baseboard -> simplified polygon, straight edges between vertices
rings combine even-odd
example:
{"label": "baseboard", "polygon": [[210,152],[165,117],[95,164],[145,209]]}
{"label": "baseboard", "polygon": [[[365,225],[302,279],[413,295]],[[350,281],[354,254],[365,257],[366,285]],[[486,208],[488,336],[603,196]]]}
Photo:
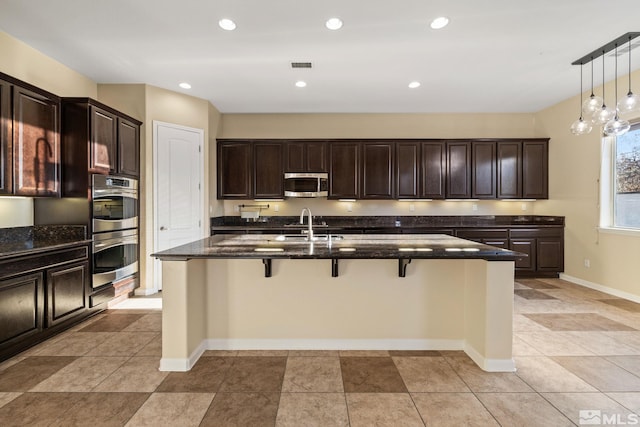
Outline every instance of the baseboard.
{"label": "baseboard", "polygon": [[464,350],[467,355],[483,370],[489,372],[515,372],[516,370],[515,362],[513,358],[505,359],[488,359],[481,355],[474,347],[467,343],[465,343]]}
{"label": "baseboard", "polygon": [[560,275],[560,279],[568,281],[585,287],[603,292],[611,295],[616,297],[623,298],[640,304],[640,296],[616,289],[605,286],[599,284],[575,277],[563,273]]}
{"label": "baseboard", "polygon": [[138,296],[146,296],[155,294],[159,292],[157,288],[144,288],[140,287],[135,289],[135,295]]}
{"label": "baseboard", "polygon": [[463,350],[464,340],[428,339],[207,339],[206,348],[210,350]]}
{"label": "baseboard", "polygon": [[188,358],[161,358],[159,370],[162,371],[185,372],[190,370],[195,364],[199,359],[207,348],[205,346],[207,340],[203,340],[200,345],[196,348]]}

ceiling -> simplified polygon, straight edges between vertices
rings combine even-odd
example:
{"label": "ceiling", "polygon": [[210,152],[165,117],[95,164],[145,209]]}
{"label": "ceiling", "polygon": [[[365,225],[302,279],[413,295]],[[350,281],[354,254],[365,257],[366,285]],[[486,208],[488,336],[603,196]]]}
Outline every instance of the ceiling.
{"label": "ceiling", "polygon": [[[223,113],[376,113],[535,112],[579,93],[580,70],[570,63],[627,32],[640,30],[640,1],[634,0],[607,2],[600,0],[278,0],[0,0],[0,29],[99,83],[144,83],[207,99]],[[441,14],[450,18],[450,24],[440,31],[429,28],[430,21]],[[338,31],[327,30],[323,23],[334,15],[342,19],[345,25]],[[232,18],[238,26],[235,31],[223,31],[217,24],[221,18]],[[312,61],[312,69],[291,69],[291,61]],[[632,51],[632,69],[640,69],[640,48]],[[628,55],[620,56],[620,75],[627,74]],[[613,58],[608,56],[606,79],[613,79]],[[601,61],[596,61],[595,82],[602,81]],[[584,67],[585,91],[589,83],[590,67]],[[193,87],[188,91],[177,87],[184,80]],[[422,82],[418,89],[408,89],[410,81]],[[302,79],[308,86],[299,89],[293,84]],[[620,94],[626,93],[626,79],[621,83]]]}

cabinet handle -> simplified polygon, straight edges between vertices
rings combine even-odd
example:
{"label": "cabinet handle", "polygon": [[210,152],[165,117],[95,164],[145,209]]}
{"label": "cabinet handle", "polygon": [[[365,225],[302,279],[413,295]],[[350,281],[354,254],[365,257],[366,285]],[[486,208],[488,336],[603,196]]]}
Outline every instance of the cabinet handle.
{"label": "cabinet handle", "polygon": [[166,230],[168,229],[164,226],[161,226],[160,229],[162,231]]}

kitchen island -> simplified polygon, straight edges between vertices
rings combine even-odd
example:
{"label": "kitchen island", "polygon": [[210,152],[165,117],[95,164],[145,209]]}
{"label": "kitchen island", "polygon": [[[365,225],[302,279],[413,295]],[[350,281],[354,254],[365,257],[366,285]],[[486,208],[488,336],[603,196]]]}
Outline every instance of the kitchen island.
{"label": "kitchen island", "polygon": [[155,254],[162,262],[163,298],[163,342],[160,370],[188,371],[206,349],[271,349],[348,350],[404,349],[463,350],[483,369],[489,371],[514,371],[515,367],[512,356],[512,324],[514,263],[522,254],[446,235],[372,235],[318,236],[313,242],[300,235],[217,235]]}

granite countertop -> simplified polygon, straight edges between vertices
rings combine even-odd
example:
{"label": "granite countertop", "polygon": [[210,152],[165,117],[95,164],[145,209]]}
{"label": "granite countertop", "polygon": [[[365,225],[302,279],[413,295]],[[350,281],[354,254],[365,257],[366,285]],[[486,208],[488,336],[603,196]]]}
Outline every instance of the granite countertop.
{"label": "granite countertop", "polygon": [[[527,215],[522,216],[504,215],[485,215],[483,216],[313,216],[314,230],[321,232],[325,230],[372,229],[400,229],[440,228],[517,227],[552,227],[564,226],[564,216],[549,216]],[[237,216],[226,216],[211,218],[211,227],[212,231],[237,230],[255,230],[286,229],[307,228],[299,224],[299,216],[278,216],[262,217],[257,221],[248,221]]]}
{"label": "granite countertop", "polygon": [[50,225],[48,226],[39,226],[6,228],[0,229],[0,259],[39,253],[71,246],[90,243],[92,239],[87,239],[87,231],[86,226],[78,225]]}
{"label": "granite countertop", "polygon": [[151,255],[162,260],[185,260],[199,258],[315,259],[482,259],[490,261],[512,261],[527,256],[520,253],[490,246],[442,234],[407,234],[400,236],[384,234],[350,235],[340,236],[330,244],[326,235],[313,242],[305,241],[302,235],[289,235],[288,240],[282,241],[283,235],[270,234],[256,235],[246,234],[244,235],[217,235],[157,253]]}

